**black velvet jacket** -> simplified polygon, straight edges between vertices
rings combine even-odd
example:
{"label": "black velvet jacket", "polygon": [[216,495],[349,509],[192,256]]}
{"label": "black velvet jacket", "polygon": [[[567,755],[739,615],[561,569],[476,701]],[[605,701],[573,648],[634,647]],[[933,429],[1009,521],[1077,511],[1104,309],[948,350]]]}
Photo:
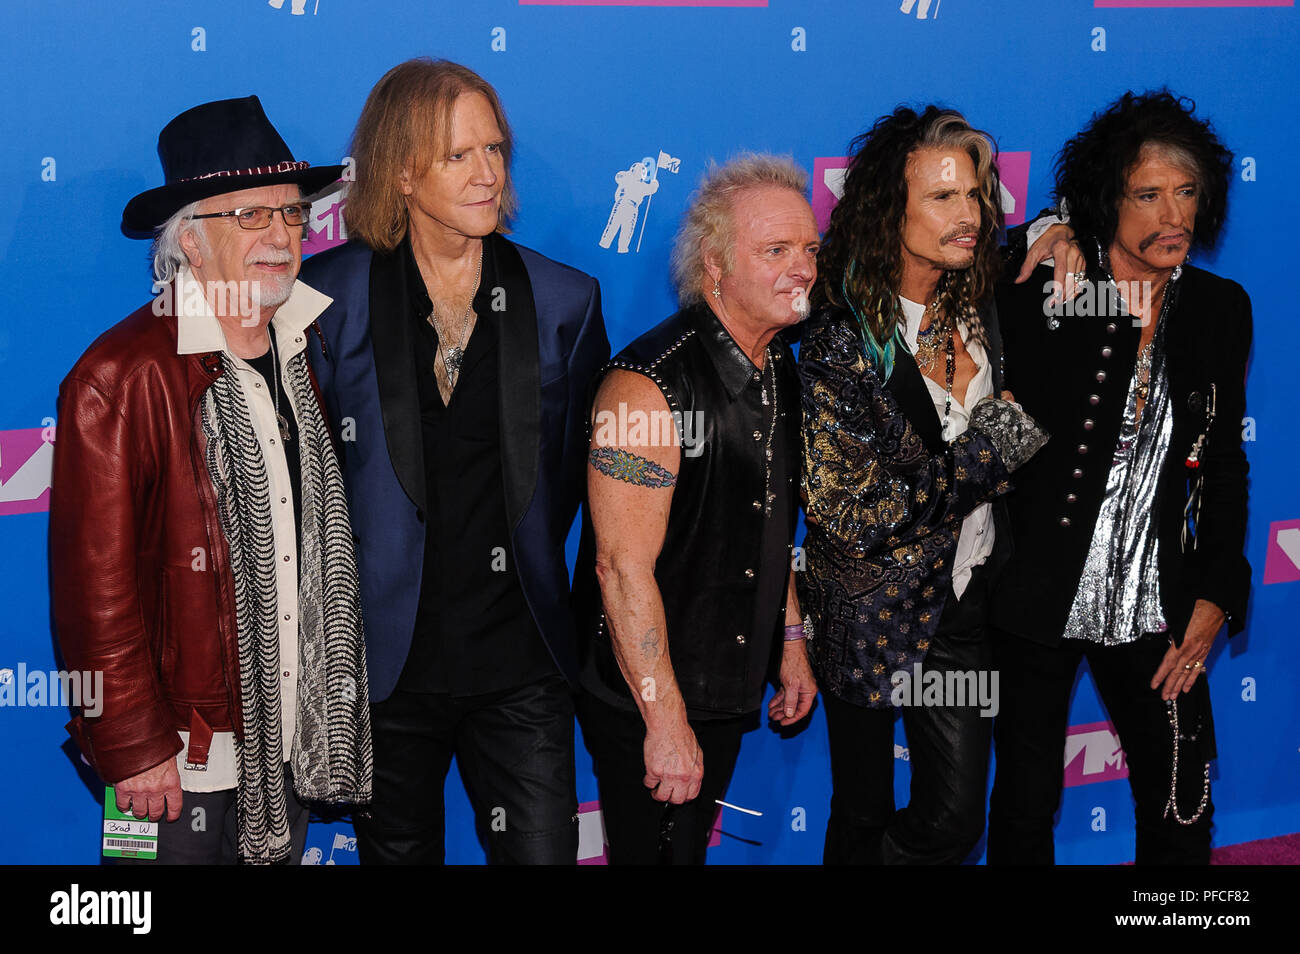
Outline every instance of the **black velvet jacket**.
{"label": "black velvet jacket", "polygon": [[[1004,280],[997,293],[1005,350],[1006,384],[1018,401],[1052,435],[1048,444],[1016,474],[1016,491],[1008,498],[1014,550],[995,585],[992,618],[998,628],[1052,646],[1060,640],[1090,545],[1118,437],[1142,329],[1123,313],[1097,315],[1102,276],[1093,272],[1089,302],[1079,301],[1052,326],[1043,310],[1052,269],[1041,265],[1022,286]],[[1196,599],[1207,599],[1228,613],[1230,635],[1244,626],[1251,569],[1243,554],[1246,519],[1248,463],[1241,444],[1246,364],[1251,342],[1251,305],[1241,286],[1194,267],[1184,267],[1166,321],[1168,376],[1174,419],[1170,448],[1163,466],[1153,513],[1158,522],[1160,593],[1171,636],[1181,642]],[[1197,477],[1202,481],[1199,518],[1184,544],[1184,510]],[[1196,470],[1186,462],[1201,434],[1205,437]],[[1214,405],[1213,423],[1207,427],[1211,400]]]}

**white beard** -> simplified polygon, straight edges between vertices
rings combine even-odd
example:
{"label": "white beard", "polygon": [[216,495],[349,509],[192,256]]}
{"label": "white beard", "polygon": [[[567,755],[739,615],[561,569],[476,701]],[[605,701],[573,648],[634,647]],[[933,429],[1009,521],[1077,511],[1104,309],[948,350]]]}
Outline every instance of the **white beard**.
{"label": "white beard", "polygon": [[288,300],[292,293],[294,282],[293,278],[286,276],[282,278],[260,279],[252,283],[250,291],[252,304],[256,308],[277,308]]}

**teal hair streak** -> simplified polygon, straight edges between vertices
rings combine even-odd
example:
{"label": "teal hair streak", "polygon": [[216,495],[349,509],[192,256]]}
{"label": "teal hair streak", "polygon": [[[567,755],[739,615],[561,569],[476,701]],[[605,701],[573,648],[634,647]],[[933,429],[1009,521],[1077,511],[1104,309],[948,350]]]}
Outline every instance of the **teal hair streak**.
{"label": "teal hair streak", "polygon": [[[880,375],[883,383],[888,381],[894,368],[895,356],[899,349],[908,350],[903,332],[903,323],[896,319],[893,324],[893,332],[883,344],[877,338],[866,315],[860,310],[854,298],[848,291],[848,279],[856,268],[856,263],[850,262],[841,283],[841,294],[858,323],[867,359]],[[898,307],[895,298],[894,307]]]}

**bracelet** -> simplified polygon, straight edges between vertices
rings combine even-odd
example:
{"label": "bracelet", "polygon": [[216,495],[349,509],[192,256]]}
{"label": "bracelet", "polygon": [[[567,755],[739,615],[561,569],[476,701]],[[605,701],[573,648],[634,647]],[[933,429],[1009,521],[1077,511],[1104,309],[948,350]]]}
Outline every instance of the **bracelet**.
{"label": "bracelet", "polygon": [[805,624],[802,622],[785,626],[784,631],[784,641],[789,642],[804,639],[806,635],[805,630]]}

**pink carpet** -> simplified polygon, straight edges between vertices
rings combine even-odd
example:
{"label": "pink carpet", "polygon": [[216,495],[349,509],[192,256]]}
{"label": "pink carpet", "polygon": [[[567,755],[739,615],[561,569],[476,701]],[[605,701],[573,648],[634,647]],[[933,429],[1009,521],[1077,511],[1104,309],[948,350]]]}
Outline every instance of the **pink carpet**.
{"label": "pink carpet", "polygon": [[1212,850],[1211,865],[1300,865],[1300,833],[1296,833],[1221,847]]}

